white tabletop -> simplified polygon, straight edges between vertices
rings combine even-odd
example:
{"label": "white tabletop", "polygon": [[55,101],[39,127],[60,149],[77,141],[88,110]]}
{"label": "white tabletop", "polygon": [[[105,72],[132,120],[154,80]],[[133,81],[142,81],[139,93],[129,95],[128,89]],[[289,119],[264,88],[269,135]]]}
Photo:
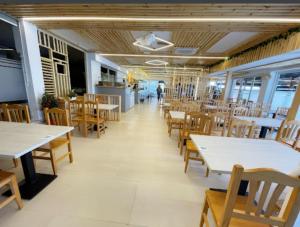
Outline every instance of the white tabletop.
{"label": "white tabletop", "polygon": [[107,104],[99,104],[99,109],[104,110],[112,110],[119,107],[117,106],[119,105]]}
{"label": "white tabletop", "polygon": [[255,117],[238,116],[234,117],[241,120],[254,121],[257,126],[266,127],[279,128],[281,126],[282,120],[278,119],[271,118]]}
{"label": "white tabletop", "polygon": [[205,105],[203,106],[207,109],[216,109],[219,108],[215,105]]}
{"label": "white tabletop", "polygon": [[163,103],[163,106],[168,107],[172,106],[171,105],[171,103]]}
{"label": "white tabletop", "polygon": [[184,120],[185,116],[185,112],[179,111],[169,111],[170,115],[172,119],[177,119]]}
{"label": "white tabletop", "polygon": [[264,140],[240,138],[229,137],[207,136],[191,135],[191,139],[199,150],[201,155],[202,156],[211,172],[222,173],[231,173],[232,169],[235,164],[241,164],[245,169],[258,168],[272,168],[288,174],[300,167],[300,153],[285,145],[272,140]]}
{"label": "white tabletop", "polygon": [[51,141],[52,140],[65,134],[73,129],[73,127],[59,126],[52,126],[41,124],[32,123],[30,124],[24,123],[20,123],[8,122],[0,121],[0,157],[5,158],[18,158],[23,155]]}

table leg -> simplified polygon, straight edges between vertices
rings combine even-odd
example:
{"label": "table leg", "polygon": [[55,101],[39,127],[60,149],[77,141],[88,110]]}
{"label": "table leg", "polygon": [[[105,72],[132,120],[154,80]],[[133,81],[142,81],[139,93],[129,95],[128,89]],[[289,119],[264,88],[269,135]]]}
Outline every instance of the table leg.
{"label": "table leg", "polygon": [[[239,187],[238,194],[238,195],[245,196],[247,195],[247,191],[248,183],[250,182],[243,180],[242,179]],[[210,188],[210,190],[225,192],[227,192],[227,190],[221,189]]]}
{"label": "table leg", "polygon": [[265,138],[267,134],[267,132],[269,128],[267,127],[262,126],[261,129],[259,136],[259,138]]}
{"label": "table leg", "polygon": [[[25,179],[23,180],[25,181],[20,182],[19,187],[21,196],[23,199],[27,199],[29,200],[33,198],[57,177],[56,175],[43,174],[37,173],[35,172],[35,168],[31,152],[30,152],[22,156],[21,155],[21,160]],[[8,192],[4,194],[8,194],[11,192]]]}

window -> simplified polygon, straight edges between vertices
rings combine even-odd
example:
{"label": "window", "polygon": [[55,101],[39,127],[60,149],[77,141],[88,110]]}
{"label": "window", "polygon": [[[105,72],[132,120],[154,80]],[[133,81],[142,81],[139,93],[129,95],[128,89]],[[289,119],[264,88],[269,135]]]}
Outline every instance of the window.
{"label": "window", "polygon": [[[295,93],[300,80],[300,72],[298,73],[292,73],[284,74],[280,75],[273,98],[271,108],[272,112],[276,111],[278,107],[287,107],[287,108],[291,106]],[[300,113],[298,110],[297,119],[299,119],[300,117]]]}
{"label": "window", "polygon": [[244,100],[248,102],[257,102],[259,95],[260,90],[262,82],[261,79],[261,77],[255,77],[251,78],[247,78],[235,79],[233,83],[233,87],[231,93],[230,98],[234,100],[234,101],[239,100]]}

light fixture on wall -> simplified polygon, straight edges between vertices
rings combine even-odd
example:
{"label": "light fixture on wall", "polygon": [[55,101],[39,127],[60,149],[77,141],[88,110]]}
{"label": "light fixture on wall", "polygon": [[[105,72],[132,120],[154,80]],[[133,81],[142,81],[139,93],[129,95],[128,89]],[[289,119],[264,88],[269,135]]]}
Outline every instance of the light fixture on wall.
{"label": "light fixture on wall", "polygon": [[134,45],[151,51],[157,51],[168,48],[174,46],[174,44],[173,43],[159,37],[152,33],[151,33],[147,35],[139,38],[132,44]]}
{"label": "light fixture on wall", "polygon": [[151,60],[144,62],[147,64],[157,66],[168,65],[168,62],[156,59],[155,60]]}

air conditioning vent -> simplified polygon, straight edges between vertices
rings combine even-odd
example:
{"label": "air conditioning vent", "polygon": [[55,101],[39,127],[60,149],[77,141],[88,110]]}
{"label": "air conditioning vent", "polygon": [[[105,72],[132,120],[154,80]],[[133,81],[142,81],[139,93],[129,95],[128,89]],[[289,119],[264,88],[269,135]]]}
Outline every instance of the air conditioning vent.
{"label": "air conditioning vent", "polygon": [[198,49],[199,48],[182,48],[178,47],[180,48],[175,48],[175,54],[180,55],[193,55],[197,53]]}

